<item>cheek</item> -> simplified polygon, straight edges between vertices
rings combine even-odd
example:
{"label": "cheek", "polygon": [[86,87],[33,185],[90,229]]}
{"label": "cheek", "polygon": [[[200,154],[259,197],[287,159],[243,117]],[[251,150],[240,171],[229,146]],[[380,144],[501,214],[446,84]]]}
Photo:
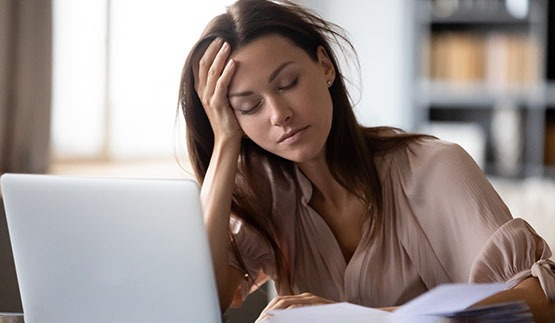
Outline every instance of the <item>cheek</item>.
{"label": "cheek", "polygon": [[256,143],[260,145],[261,142],[263,142],[268,133],[268,129],[264,127],[264,123],[263,120],[259,120],[262,118],[255,116],[246,116],[236,112],[235,114],[237,118],[239,124],[241,128],[245,134],[247,136]]}
{"label": "cheek", "polygon": [[311,107],[307,111],[314,120],[318,120],[322,122],[331,122],[333,111],[333,105],[331,96],[327,87],[322,87],[317,85],[313,85],[313,86],[303,91],[304,95],[301,95],[299,99],[299,103],[302,99],[302,106]]}

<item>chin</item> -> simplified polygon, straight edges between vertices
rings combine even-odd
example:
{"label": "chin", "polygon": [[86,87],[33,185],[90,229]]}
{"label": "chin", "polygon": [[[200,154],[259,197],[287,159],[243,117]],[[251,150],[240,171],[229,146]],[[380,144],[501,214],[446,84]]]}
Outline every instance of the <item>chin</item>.
{"label": "chin", "polygon": [[281,157],[297,164],[301,164],[304,163],[324,157],[324,155],[322,151],[320,151],[316,152],[304,149],[300,149],[297,151],[284,154],[279,154],[280,158]]}

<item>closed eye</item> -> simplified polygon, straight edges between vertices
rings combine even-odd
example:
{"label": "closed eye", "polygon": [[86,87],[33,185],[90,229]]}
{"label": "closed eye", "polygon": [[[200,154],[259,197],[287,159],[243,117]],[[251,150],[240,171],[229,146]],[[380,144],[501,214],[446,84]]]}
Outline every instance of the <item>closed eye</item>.
{"label": "closed eye", "polygon": [[288,90],[296,86],[298,82],[298,78],[295,78],[292,82],[287,85],[279,87],[278,90],[279,91],[283,91]]}
{"label": "closed eye", "polygon": [[262,101],[258,101],[255,105],[250,108],[249,108],[245,110],[240,110],[240,113],[243,115],[249,115],[254,113],[258,110],[262,103]]}

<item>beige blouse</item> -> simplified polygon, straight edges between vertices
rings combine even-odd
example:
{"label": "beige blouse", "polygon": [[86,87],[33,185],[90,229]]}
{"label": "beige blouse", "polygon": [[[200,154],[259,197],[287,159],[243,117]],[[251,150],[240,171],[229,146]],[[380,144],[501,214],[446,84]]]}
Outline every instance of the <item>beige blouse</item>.
{"label": "beige blouse", "polygon": [[[292,177],[278,177],[268,172],[268,192],[261,192],[261,198],[267,198],[272,206],[272,216],[281,229],[279,244],[283,250],[292,276],[292,286],[276,277],[273,254],[268,245],[254,232],[234,217],[231,222],[232,231],[244,264],[251,279],[245,281],[238,292],[244,297],[269,277],[277,281],[278,294],[309,292],[336,301],[345,301],[371,307],[395,306],[402,304],[439,284],[461,282],[489,282],[510,281],[516,284],[531,276],[538,277],[545,294],[550,300],[555,301],[555,263],[550,260],[551,252],[546,242],[522,219],[513,219],[508,209],[472,158],[457,145],[437,140],[427,139],[410,144],[405,148],[375,159],[383,188],[384,204],[384,221],[375,238],[370,241],[370,220],[364,223],[363,237],[350,261],[346,263],[337,241],[327,224],[309,204],[312,194],[312,183],[297,169]],[[241,269],[240,262],[230,250],[230,264]]]}

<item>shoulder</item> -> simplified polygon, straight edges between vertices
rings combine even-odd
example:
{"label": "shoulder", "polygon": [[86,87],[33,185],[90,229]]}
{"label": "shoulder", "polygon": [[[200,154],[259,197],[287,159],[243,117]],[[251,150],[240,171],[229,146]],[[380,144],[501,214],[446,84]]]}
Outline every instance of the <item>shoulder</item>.
{"label": "shoulder", "polygon": [[[460,161],[469,163],[473,163],[472,159],[466,151],[456,143],[430,138],[425,138],[409,143],[403,151],[399,151],[398,154],[406,155],[405,160],[411,163],[411,165],[416,167],[421,166],[433,166],[440,165],[446,162],[452,163],[450,162]],[[401,162],[402,158],[397,158],[397,161]]]}
{"label": "shoulder", "polygon": [[420,210],[413,215],[421,219],[427,218],[431,221],[437,221],[437,217],[441,217],[443,221],[450,221],[455,218],[474,216],[486,222],[493,222],[495,226],[506,221],[511,216],[506,206],[483,172],[469,154],[457,144],[431,139],[423,139],[410,144],[405,148],[391,154],[389,164],[382,168],[381,176],[385,194],[391,195],[396,200],[402,199],[404,204],[410,205],[413,210]]}
{"label": "shoulder", "polygon": [[[381,174],[384,185],[384,195],[389,204],[388,213],[395,220],[397,233],[410,254],[425,257],[417,262],[421,269],[421,274],[427,272],[428,265],[435,263],[434,268],[444,268],[446,277],[450,277],[448,281],[466,281],[473,261],[489,237],[504,223],[511,219],[510,212],[485,175],[468,153],[458,145],[440,140],[424,139],[410,144],[406,147],[390,154],[388,163]],[[427,280],[433,282],[435,278],[432,274]]]}
{"label": "shoulder", "polygon": [[444,176],[452,177],[461,172],[467,172],[481,176],[482,172],[470,155],[461,147],[458,144],[437,139],[429,138],[422,138],[409,143],[404,147],[398,149],[378,158],[376,162],[381,174],[390,177],[394,175],[398,180],[409,179],[413,182],[417,179],[421,179],[427,182],[438,180],[445,180]]}

